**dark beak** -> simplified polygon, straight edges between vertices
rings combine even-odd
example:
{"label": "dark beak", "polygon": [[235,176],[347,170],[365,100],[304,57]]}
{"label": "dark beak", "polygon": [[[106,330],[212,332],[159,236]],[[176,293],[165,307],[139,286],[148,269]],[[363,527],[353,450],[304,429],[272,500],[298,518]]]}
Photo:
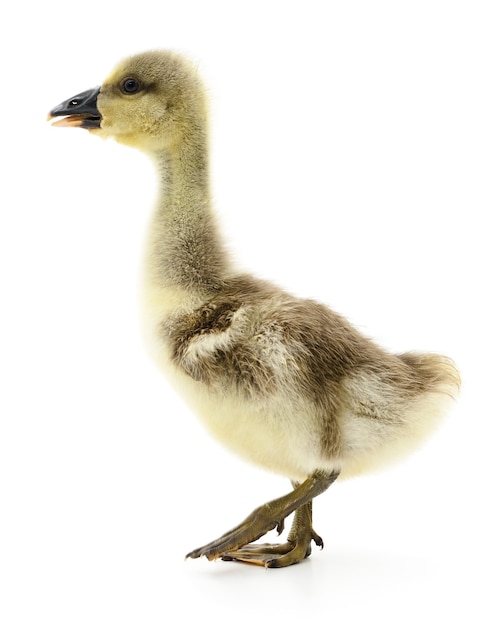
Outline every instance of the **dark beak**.
{"label": "dark beak", "polygon": [[56,121],[53,125],[57,126],[74,127],[79,127],[87,129],[94,129],[100,127],[101,117],[97,107],[97,98],[100,92],[100,86],[83,92],[63,102],[52,109],[48,115],[48,119],[63,116],[62,119]]}

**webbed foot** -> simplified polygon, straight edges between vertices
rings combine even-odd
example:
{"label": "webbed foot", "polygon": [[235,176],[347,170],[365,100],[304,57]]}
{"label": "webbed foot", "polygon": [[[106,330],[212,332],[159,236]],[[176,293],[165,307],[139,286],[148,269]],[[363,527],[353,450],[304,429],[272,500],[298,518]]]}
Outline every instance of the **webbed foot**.
{"label": "webbed foot", "polygon": [[[256,509],[239,525],[216,540],[189,553],[185,558],[197,558],[204,555],[210,560],[221,558],[259,565],[266,567],[282,567],[296,563],[309,556],[311,549],[310,543],[313,539],[317,545],[323,546],[323,540],[312,530],[311,519],[311,500],[328,488],[338,478],[339,472],[328,473],[317,471],[302,483],[296,486],[292,492],[280,498],[267,503]],[[282,532],[285,518],[296,510],[296,513],[291,531],[286,544],[250,545],[273,528],[277,528],[279,534]]]}
{"label": "webbed foot", "polygon": [[295,564],[310,556],[312,540],[322,549],[324,545],[321,537],[315,533],[312,527],[312,503],[309,502],[296,510],[292,527],[286,542],[278,544],[263,543],[246,545],[237,550],[228,552],[221,556],[222,560],[229,561],[235,561],[271,568],[279,568]]}

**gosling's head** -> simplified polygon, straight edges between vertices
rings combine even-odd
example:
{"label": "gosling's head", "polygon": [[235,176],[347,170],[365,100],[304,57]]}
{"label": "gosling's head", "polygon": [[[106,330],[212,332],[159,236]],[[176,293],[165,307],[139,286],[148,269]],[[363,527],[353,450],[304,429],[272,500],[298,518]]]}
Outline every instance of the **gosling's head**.
{"label": "gosling's head", "polygon": [[103,137],[112,137],[124,144],[136,147],[146,152],[155,153],[165,150],[172,150],[190,135],[203,131],[206,114],[204,92],[195,68],[184,58],[168,51],[151,51],[134,56],[120,63],[100,87],[83,92],[63,102],[50,112],[49,118],[64,116],[54,125],[84,128]]}

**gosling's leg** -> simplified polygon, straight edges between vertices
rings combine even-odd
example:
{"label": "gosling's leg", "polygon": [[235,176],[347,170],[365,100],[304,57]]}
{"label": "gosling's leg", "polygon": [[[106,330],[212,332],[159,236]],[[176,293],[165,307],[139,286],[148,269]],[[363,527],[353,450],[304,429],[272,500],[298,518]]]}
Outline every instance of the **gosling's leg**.
{"label": "gosling's leg", "polygon": [[[284,553],[281,557],[272,559],[266,558],[251,559],[250,562],[268,567],[289,565],[307,557],[308,545],[313,537],[317,543],[322,543],[320,538],[312,531],[311,520],[311,507],[304,506],[311,503],[312,499],[327,489],[338,477],[339,471],[329,472],[317,471],[296,487],[292,492],[282,497],[267,503],[256,509],[239,525],[216,540],[189,553],[185,558],[197,558],[205,555],[210,561],[224,556],[228,559],[235,558],[233,554],[243,547],[258,539],[269,531],[276,528],[280,534],[283,530],[285,518],[295,511],[303,507],[302,511],[295,517],[291,540],[298,546],[296,552],[291,556]],[[308,531],[311,537],[307,540]],[[298,542],[293,538],[299,537]],[[301,548],[305,542],[304,550]],[[275,561],[272,566],[271,561]]]}
{"label": "gosling's leg", "polygon": [[275,544],[264,543],[260,544],[249,544],[237,550],[222,555],[222,560],[233,560],[255,565],[273,568],[278,567],[283,567],[297,563],[308,557],[311,553],[311,542],[315,541],[316,545],[323,548],[323,541],[320,536],[316,534],[312,527],[312,500],[298,508],[295,512],[292,527],[285,543]]}

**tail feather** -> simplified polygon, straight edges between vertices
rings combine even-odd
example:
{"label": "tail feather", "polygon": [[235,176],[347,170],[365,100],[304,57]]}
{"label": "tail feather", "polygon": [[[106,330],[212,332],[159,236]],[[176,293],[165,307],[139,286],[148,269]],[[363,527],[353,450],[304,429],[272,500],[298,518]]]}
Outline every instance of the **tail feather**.
{"label": "tail feather", "polygon": [[401,360],[410,366],[423,383],[425,391],[434,391],[444,393],[454,399],[458,396],[461,385],[461,376],[454,362],[448,357],[438,354],[409,352],[400,355]]}

